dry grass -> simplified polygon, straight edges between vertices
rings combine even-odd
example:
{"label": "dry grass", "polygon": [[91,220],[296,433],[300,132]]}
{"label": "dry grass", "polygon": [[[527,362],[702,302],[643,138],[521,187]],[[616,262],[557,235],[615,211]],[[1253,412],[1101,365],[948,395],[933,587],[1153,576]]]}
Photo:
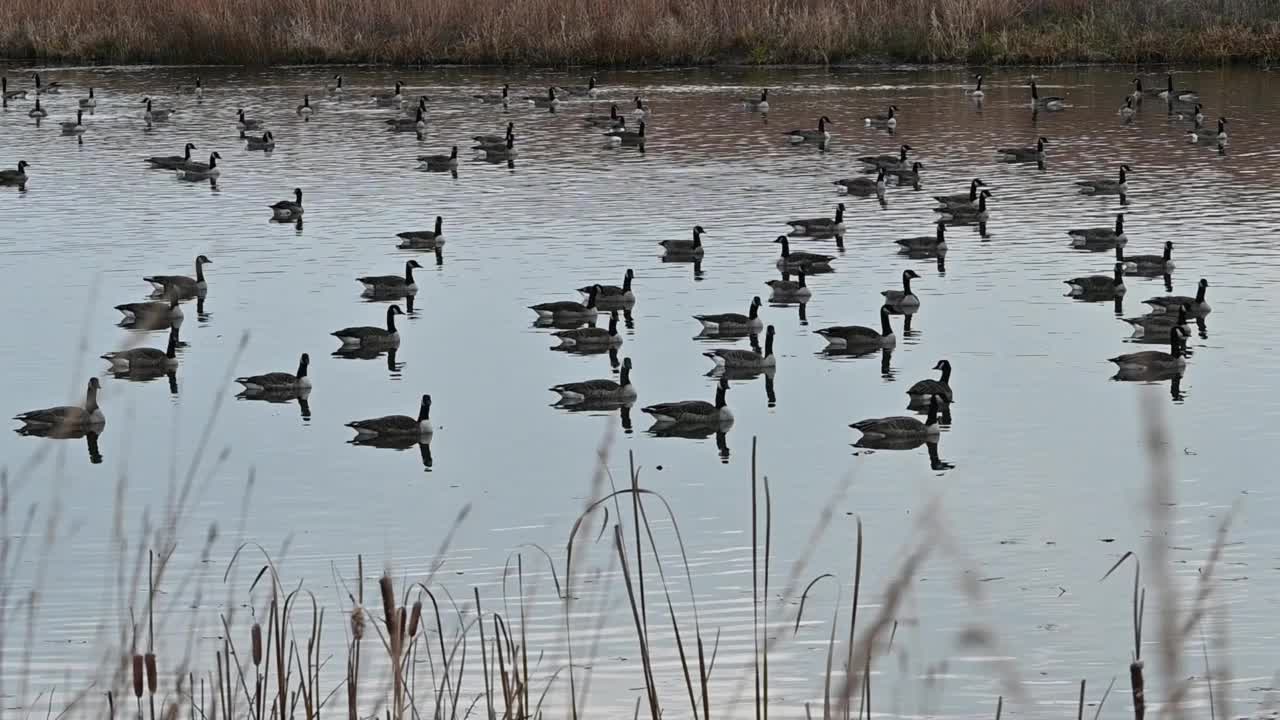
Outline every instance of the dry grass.
{"label": "dry grass", "polygon": [[1106,3],[1093,0],[901,0],[887,5],[880,0],[343,0],[177,0],[162,4],[131,0],[8,0],[0,5],[0,56],[107,62],[140,61],[221,63],[382,62],[409,64],[439,62],[518,64],[636,64],[834,62],[866,60],[951,61],[1006,63],[1076,61],[1191,61],[1268,60],[1280,55],[1280,0],[1124,0]]}

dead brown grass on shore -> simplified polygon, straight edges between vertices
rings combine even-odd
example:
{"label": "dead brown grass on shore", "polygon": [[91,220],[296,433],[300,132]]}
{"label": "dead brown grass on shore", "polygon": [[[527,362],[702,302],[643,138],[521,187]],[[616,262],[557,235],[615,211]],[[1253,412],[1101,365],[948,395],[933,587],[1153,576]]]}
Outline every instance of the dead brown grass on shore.
{"label": "dead brown grass on shore", "polygon": [[178,0],[147,4],[136,0],[8,0],[0,5],[0,56],[69,60],[240,63],[345,62],[363,61],[399,63],[445,62],[561,64],[664,64],[727,61],[753,63],[818,63],[873,59],[988,62],[1266,60],[1280,56],[1280,0],[1193,0],[1178,2],[1063,0],[903,0],[887,5],[877,0],[453,0]]}

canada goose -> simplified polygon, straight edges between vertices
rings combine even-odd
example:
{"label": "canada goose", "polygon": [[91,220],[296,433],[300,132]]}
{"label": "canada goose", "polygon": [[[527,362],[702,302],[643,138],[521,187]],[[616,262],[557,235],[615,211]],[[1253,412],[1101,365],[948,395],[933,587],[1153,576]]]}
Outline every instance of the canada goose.
{"label": "canada goose", "polygon": [[410,132],[415,131],[420,132],[426,129],[427,126],[424,117],[422,107],[418,107],[413,117],[406,117],[389,119],[385,121],[386,125],[390,126],[390,129],[399,132]]}
{"label": "canada goose", "polygon": [[434,230],[426,231],[409,231],[397,233],[402,242],[398,245],[398,249],[434,249],[445,245],[445,237],[442,230],[443,216],[436,216]]}
{"label": "canada goose", "polygon": [[746,110],[756,112],[767,113],[769,109],[768,94],[768,90],[763,88],[759,98],[742,98],[741,102]]}
{"label": "canada goose", "polygon": [[1135,114],[1136,110],[1133,104],[1134,102],[1132,96],[1126,96],[1124,103],[1118,110],[1119,115],[1125,118],[1130,118]]}
{"label": "canada goose", "polygon": [[1185,102],[1194,102],[1199,100],[1199,94],[1194,90],[1185,88],[1183,89],[1175,90],[1172,75],[1168,73],[1166,88],[1158,93],[1160,98],[1161,97],[1170,102],[1178,101]]}
{"label": "canada goose", "polygon": [[886,111],[869,116],[864,117],[865,125],[871,127],[886,127],[891,128],[896,127],[897,122],[896,115],[898,108],[896,105],[891,104]]}
{"label": "canada goose", "polygon": [[501,92],[497,94],[478,94],[471,96],[484,104],[501,104],[506,105],[509,101],[509,84],[504,84],[501,89]]}
{"label": "canada goose", "polygon": [[936,227],[936,236],[921,236],[899,239],[895,241],[904,252],[945,252],[947,248],[945,237],[945,226],[944,222],[937,222]]}
{"label": "canada goose", "polygon": [[177,366],[176,351],[179,331],[176,325],[170,328],[166,350],[148,347],[141,347],[120,351],[104,353],[101,358],[109,361],[113,369],[121,372],[125,372],[147,368],[172,368]]}
{"label": "canada goose", "polygon": [[642,408],[642,412],[651,415],[658,425],[717,425],[733,422],[733,416],[727,407],[725,397],[729,386],[727,378],[722,377],[718,383],[714,404],[698,400],[661,403]]}
{"label": "canada goose", "polygon": [[273,150],[275,146],[274,136],[271,131],[265,131],[261,138],[250,136],[245,136],[246,143],[246,148],[250,150],[262,150],[266,151]]}
{"label": "canada goose", "polygon": [[908,154],[913,148],[909,145],[904,144],[900,146],[898,155],[893,155],[863,156],[856,158],[859,162],[873,169],[884,169],[889,170],[907,166],[908,162]]}
{"label": "canada goose", "polygon": [[1205,298],[1207,289],[1209,285],[1207,279],[1201,278],[1198,283],[1196,297],[1180,296],[1172,296],[1154,297],[1144,301],[1143,303],[1151,306],[1153,312],[1168,312],[1171,307],[1186,306],[1190,314],[1201,319],[1212,311]]}
{"label": "canada goose", "polygon": [[76,119],[73,121],[65,121],[60,123],[61,131],[63,135],[73,135],[82,134],[87,130],[82,122],[83,116],[83,110],[77,110]]}
{"label": "canada goose", "polygon": [[973,89],[967,91],[968,95],[976,99],[982,99],[985,95],[983,88],[983,82],[984,78],[983,74],[978,74],[975,76],[976,84]]}
{"label": "canada goose", "polygon": [[308,373],[310,359],[308,353],[302,353],[296,375],[285,372],[272,372],[259,375],[239,377],[234,381],[244,386],[245,393],[265,393],[293,391],[305,391],[311,389],[312,383]]}
{"label": "canada goose", "polygon": [[617,145],[644,146],[646,139],[646,123],[642,120],[640,120],[637,132],[624,129],[620,129],[609,131],[604,134],[610,143]]}
{"label": "canada goose", "polygon": [[38,73],[33,73],[33,77],[37,95],[44,94],[59,94],[61,91],[61,82],[55,82],[44,85],[40,76]]}
{"label": "canada goose", "polygon": [[714,332],[743,331],[758,331],[764,326],[758,314],[762,303],[759,296],[755,296],[752,300],[746,315],[735,313],[703,314],[692,316],[701,323],[704,329]]}
{"label": "canada goose", "polygon": [[0,96],[5,101],[23,99],[27,98],[27,90],[9,90],[7,83],[7,76],[0,79]]}
{"label": "canada goose", "polygon": [[515,139],[514,135],[508,135],[502,145],[478,145],[471,148],[481,157],[488,160],[514,159],[518,153],[515,147]]}
{"label": "canada goose", "polygon": [[26,168],[31,165],[24,160],[20,160],[17,164],[17,170],[8,169],[0,170],[0,185],[24,185],[28,179]]}
{"label": "canada goose", "polygon": [[83,109],[91,109],[96,107],[96,98],[94,92],[94,88],[90,87],[88,97],[79,99],[78,106]]}
{"label": "canada goose", "polygon": [[37,96],[35,100],[35,106],[27,112],[28,116],[37,119],[41,119],[47,117],[48,113],[40,104],[40,98]]}
{"label": "canada goose", "polygon": [[965,193],[937,196],[933,198],[939,203],[946,206],[967,205],[976,207],[978,203],[979,188],[985,187],[985,183],[981,179],[975,178],[971,180],[969,191]]}
{"label": "canada goose", "polygon": [[1170,341],[1170,353],[1151,350],[1120,355],[1107,360],[1116,364],[1121,370],[1136,371],[1146,371],[1179,368],[1185,367],[1185,338],[1186,332],[1181,326],[1173,326],[1168,329]]}
{"label": "canada goose", "polygon": [[123,314],[122,322],[148,328],[159,327],[175,324],[180,324],[184,316],[179,304],[179,298],[175,296],[166,301],[156,301],[125,303],[114,307]]}
{"label": "canada goose", "polygon": [[877,331],[869,327],[861,326],[833,326],[817,330],[816,334],[824,337],[830,346],[838,348],[857,347],[874,347],[891,348],[896,345],[896,338],[890,323],[890,308],[883,305],[880,309],[881,330]]}
{"label": "canada goose", "polygon": [[1101,275],[1081,276],[1063,282],[1069,286],[1069,295],[1074,296],[1088,296],[1095,297],[1103,295],[1111,297],[1122,295],[1127,291],[1123,281],[1124,271],[1124,265],[1118,262],[1114,266],[1113,276]]}
{"label": "canada goose", "polygon": [[85,401],[82,406],[61,406],[29,411],[16,415],[14,419],[23,422],[25,431],[34,432],[61,431],[70,432],[86,429],[101,429],[105,424],[105,417],[97,401],[97,396],[101,385],[97,377],[89,378]]}
{"label": "canada goose", "polygon": [[1135,103],[1141,103],[1146,95],[1150,95],[1154,96],[1155,92],[1144,91],[1143,85],[1141,79],[1135,77],[1132,81],[1133,85],[1133,89],[1128,96]]}
{"label": "canada goose", "polygon": [[877,170],[877,174],[874,179],[864,176],[843,179],[832,182],[838,187],[838,192],[864,197],[874,195],[882,198],[886,190],[886,169],[882,167]]}
{"label": "canada goose", "polygon": [[548,389],[560,395],[560,402],[566,404],[575,404],[587,401],[603,401],[626,402],[634,401],[637,395],[636,390],[632,384],[630,375],[633,367],[630,357],[623,359],[618,381],[610,379],[600,379],[559,384]]}
{"label": "canada goose", "polygon": [[619,115],[617,104],[612,104],[608,115],[588,115],[583,118],[585,125],[592,127],[600,127],[614,129],[625,127],[625,119]]}
{"label": "canada goose", "polygon": [[940,379],[926,379],[916,382],[906,391],[912,404],[923,402],[934,396],[949,404],[954,402],[953,390],[950,385],[952,366],[948,360],[942,359],[932,368],[941,372]]}
{"label": "canada goose", "polygon": [[763,354],[755,350],[743,349],[720,349],[704,352],[704,356],[710,358],[718,368],[735,369],[764,369],[776,367],[776,359],[773,348],[775,333],[774,325],[770,325],[766,328],[765,343]]}
{"label": "canada goose", "polygon": [[635,296],[632,290],[632,284],[634,277],[634,271],[628,267],[625,272],[622,286],[606,285],[596,285],[580,287],[577,291],[585,296],[589,296],[592,290],[597,288],[597,303],[602,304],[627,304],[634,303]]}
{"label": "canada goose", "polygon": [[179,166],[174,168],[180,172],[184,171],[201,172],[206,171],[215,166],[217,161],[222,159],[221,154],[215,151],[210,156],[210,162],[206,163],[195,161],[186,161]]}
{"label": "canada goose", "polygon": [[304,94],[304,102],[296,107],[296,113],[301,116],[307,117],[314,113],[314,108],[310,105],[309,98],[309,94]]}
{"label": "canada goose", "polygon": [[1066,107],[1065,100],[1061,97],[1057,96],[1039,97],[1038,88],[1034,79],[1029,82],[1031,93],[1031,100],[1030,105],[1033,110],[1040,110],[1057,111],[1062,110]]}
{"label": "canada goose", "polygon": [[333,81],[326,84],[325,87],[325,91],[330,94],[342,94],[344,91],[344,80],[342,74],[335,74],[333,77]]}
{"label": "canada goose", "polygon": [[405,264],[405,271],[403,276],[396,275],[364,276],[356,279],[364,286],[364,294],[391,295],[404,295],[415,294],[418,289],[413,276],[413,270],[423,268],[417,261],[410,259]]}
{"label": "canada goose", "polygon": [[272,211],[274,218],[278,220],[295,218],[302,215],[304,211],[302,200],[303,194],[301,188],[295,188],[293,192],[295,198],[293,201],[285,200],[279,201],[269,206]]}
{"label": "canada goose", "polygon": [[153,107],[153,101],[149,97],[144,99],[143,103],[146,107],[143,116],[147,122],[164,122],[170,119],[177,111],[173,109],[157,109]]}
{"label": "canada goose", "polygon": [[390,92],[374,93],[370,96],[378,106],[390,106],[402,104],[403,100],[402,90],[403,86],[402,82],[396,81],[394,85],[394,90]]}
{"label": "canada goose", "polygon": [[484,146],[498,146],[505,145],[507,139],[514,136],[514,122],[508,122],[504,135],[476,135],[471,138],[477,145]]}
{"label": "canada goose", "polygon": [[612,312],[607,329],[592,326],[560,331],[552,334],[560,340],[562,348],[586,347],[593,348],[616,347],[623,345],[623,338],[618,333],[618,317],[616,312]]}
{"label": "canada goose", "polygon": [[919,162],[912,162],[910,166],[885,170],[886,176],[891,175],[897,177],[897,184],[900,186],[909,185],[919,189],[920,179],[920,171],[925,167],[923,163]]}
{"label": "canada goose", "polygon": [[825,114],[818,119],[817,130],[811,130],[797,129],[784,133],[792,143],[800,143],[807,142],[824,143],[830,139],[831,135],[827,130],[826,127],[831,121]]}
{"label": "canada goose", "polygon": [[984,189],[978,194],[978,203],[976,207],[968,205],[958,205],[935,208],[935,212],[939,212],[942,220],[952,222],[961,223],[984,222],[989,218],[987,200],[991,195],[990,190]]}
{"label": "canada goose", "polygon": [[1044,147],[1049,142],[1046,137],[1041,136],[1037,140],[1035,147],[1011,148],[1002,148],[996,151],[1000,160],[1007,162],[1042,162],[1045,157]]}
{"label": "canada goose", "polygon": [[143,159],[155,169],[175,170],[191,162],[191,151],[197,147],[192,143],[187,143],[184,147],[184,156],[156,156]]}
{"label": "canada goose", "polygon": [[1141,255],[1123,256],[1121,248],[1117,245],[1117,260],[1123,262],[1127,271],[1142,272],[1156,272],[1167,273],[1176,268],[1171,258],[1173,247],[1173,241],[1165,241],[1162,255]]}
{"label": "canada goose", "polygon": [[1176,315],[1168,312],[1153,313],[1134,318],[1121,318],[1132,327],[1134,337],[1149,337],[1166,334],[1171,327],[1179,327],[1189,333],[1187,305],[1178,305],[1178,311]]}
{"label": "canada goose", "polygon": [[255,119],[251,119],[247,117],[243,108],[239,108],[237,111],[238,122],[237,120],[237,129],[244,131],[249,131],[261,129],[262,125],[261,121]]}
{"label": "canada goose", "polygon": [[573,301],[556,301],[541,303],[528,307],[541,318],[550,319],[577,319],[593,321],[598,314],[596,305],[599,292],[599,285],[594,285],[588,294],[586,304]]}
{"label": "canada goose", "polygon": [[162,294],[172,297],[190,297],[204,295],[207,289],[207,285],[203,271],[203,266],[212,262],[202,253],[195,258],[195,277],[176,275],[159,275],[145,276],[143,280],[153,285],[155,294]]}
{"label": "canada goose", "polygon": [[806,273],[803,267],[797,269],[797,281],[783,279],[766,281],[766,285],[771,288],[771,298],[777,300],[796,300],[803,301],[809,299],[812,294],[806,283]]}
{"label": "canada goose", "polygon": [[393,436],[423,437],[432,435],[434,430],[430,420],[431,398],[430,394],[423,394],[417,418],[404,415],[392,415],[346,423],[345,426],[355,430],[357,434],[357,440]]}
{"label": "canada goose", "polygon": [[908,310],[918,308],[920,304],[920,300],[911,289],[911,280],[921,278],[914,270],[909,269],[902,272],[903,290],[886,290],[881,293],[884,298],[884,305],[899,310]]}
{"label": "canada goose", "polygon": [[845,230],[844,216],[845,208],[845,203],[838,203],[835,212],[834,218],[814,218],[791,220],[786,222],[792,229],[793,234],[810,235],[820,235],[843,234]]}
{"label": "canada goose", "polygon": [[399,305],[393,304],[386,309],[386,327],[362,326],[349,327],[330,333],[335,337],[339,338],[344,347],[365,346],[386,346],[391,345],[398,346],[400,339],[395,323],[395,315],[404,314]]}
{"label": "canada goose", "polygon": [[178,85],[176,89],[178,94],[191,94],[196,95],[198,99],[203,99],[203,89],[201,77],[196,77],[193,85]]}
{"label": "canada goose", "polygon": [[1079,187],[1082,194],[1101,195],[1125,195],[1127,190],[1127,173],[1132,169],[1126,164],[1121,164],[1117,180],[1112,180],[1100,178],[1078,181],[1074,184]]}
{"label": "canada goose", "polygon": [[458,164],[458,146],[453,145],[449,154],[421,155],[417,158],[423,169],[434,171],[443,171],[456,169]]}
{"label": "canada goose", "polygon": [[649,114],[649,110],[646,104],[638,94],[633,99],[634,106],[630,114],[631,118],[638,121],[647,118]]}
{"label": "canada goose", "polygon": [[1180,109],[1177,114],[1180,120],[1192,120],[1198,128],[1203,122],[1205,117],[1202,111],[1202,105],[1196,102],[1192,107]]}
{"label": "canada goose", "polygon": [[862,433],[862,440],[900,439],[922,437],[933,437],[940,433],[938,413],[940,402],[937,394],[930,396],[928,414],[924,422],[915,417],[900,416],[866,419],[850,424],[851,428],[858,430]]}
{"label": "canada goose", "polygon": [[1104,249],[1108,246],[1115,245],[1123,245],[1127,243],[1127,237],[1125,233],[1124,213],[1117,213],[1114,228],[1105,227],[1083,228],[1068,230],[1067,234],[1072,238],[1072,246],[1082,248],[1090,247],[1097,249]]}
{"label": "canada goose", "polygon": [[816,270],[830,270],[830,264],[835,258],[829,255],[805,252],[794,252],[790,250],[788,237],[784,235],[779,235],[774,242],[782,245],[781,254],[775,265],[781,270],[796,270],[802,268],[812,274]]}
{"label": "canada goose", "polygon": [[584,86],[557,86],[560,91],[569,96],[582,96],[592,98],[596,97],[597,93],[597,80],[593,75],[589,79],[588,85]]}
{"label": "canada goose", "polygon": [[208,179],[215,179],[221,175],[217,163],[221,158],[220,153],[216,152],[211,153],[207,164],[194,162],[185,163],[176,169],[177,176],[185,180],[196,181]]}
{"label": "canada goose", "polygon": [[664,250],[664,256],[671,257],[703,258],[704,252],[701,236],[706,232],[701,225],[693,227],[691,240],[665,240],[658,243]]}
{"label": "canada goose", "polygon": [[524,99],[535,107],[555,110],[561,102],[557,97],[554,87],[548,87],[546,96],[529,96]]}
{"label": "canada goose", "polygon": [[1189,141],[1193,143],[1200,142],[1206,143],[1221,142],[1225,142],[1228,138],[1225,127],[1228,122],[1227,118],[1222,117],[1217,120],[1217,129],[1213,130],[1202,127],[1198,121],[1195,128],[1187,131]]}

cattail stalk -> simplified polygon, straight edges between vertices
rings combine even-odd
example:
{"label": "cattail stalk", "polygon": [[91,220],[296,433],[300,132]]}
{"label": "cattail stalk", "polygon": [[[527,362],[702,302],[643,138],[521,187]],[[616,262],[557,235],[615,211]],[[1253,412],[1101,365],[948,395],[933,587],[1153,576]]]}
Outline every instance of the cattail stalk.
{"label": "cattail stalk", "polygon": [[141,699],[144,691],[145,672],[144,667],[144,658],[142,654],[135,653],[132,657],[132,677],[133,689],[137,705],[138,718],[141,718],[143,714]]}
{"label": "cattail stalk", "polygon": [[151,720],[156,720],[155,703],[155,695],[157,691],[158,679],[158,673],[156,663],[156,657],[154,652],[147,652],[144,657],[144,662],[148,693],[150,714]]}

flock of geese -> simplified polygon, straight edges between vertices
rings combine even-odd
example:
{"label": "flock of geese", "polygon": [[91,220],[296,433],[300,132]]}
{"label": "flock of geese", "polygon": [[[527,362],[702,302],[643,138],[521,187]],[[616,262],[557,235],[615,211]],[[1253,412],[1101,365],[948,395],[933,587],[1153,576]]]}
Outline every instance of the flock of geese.
{"label": "flock of geese", "polygon": [[[562,349],[611,353],[618,376],[554,385],[561,407],[627,410],[637,399],[631,358],[616,361],[623,338],[618,331],[618,312],[628,316],[638,298],[633,288],[634,272],[627,268],[619,285],[599,283],[577,288],[581,300],[552,300],[531,306],[538,327],[552,327]],[[724,348],[705,352],[719,377],[714,398],[655,403],[641,409],[654,418],[656,433],[722,439],[734,419],[727,402],[730,378],[771,377],[777,365],[774,326],[762,323],[759,296],[752,298],[745,311],[695,315],[705,334],[732,339],[749,338],[751,349]],[[213,261],[202,253],[194,259],[194,276],[159,274],[141,278],[154,289],[150,300],[117,305],[126,325],[147,330],[170,329],[164,348],[136,347],[103,354],[113,373],[168,374],[177,366],[183,301],[204,299],[209,286],[204,271]],[[1190,321],[1201,323],[1210,311],[1207,280],[1201,279],[1195,296],[1164,295],[1148,299],[1149,314],[1125,319],[1141,342],[1167,343],[1169,350],[1146,350],[1112,357],[1121,380],[1178,380],[1185,370]],[[907,390],[910,414],[868,418],[849,425],[861,433],[860,447],[905,449],[934,442],[954,400],[951,362],[942,358],[934,367],[940,377],[918,381]],[[1109,273],[1066,279],[1070,296],[1093,301],[1121,298],[1127,275],[1162,276],[1170,290],[1174,244],[1166,241],[1156,254],[1128,255],[1123,211],[1112,226],[1068,230],[1071,246],[1089,252],[1115,252]],[[831,216],[787,220],[790,233],[777,235],[779,278],[766,282],[771,303],[806,303],[812,296],[811,279],[833,271],[837,256],[793,248],[793,242],[833,239],[842,248],[848,207],[840,201]],[[908,269],[901,274],[901,286],[885,290],[869,325],[836,325],[815,330],[832,354],[866,354],[896,346],[895,316],[908,328],[923,304],[911,283],[921,276]],[[357,277],[365,296],[394,302],[387,307],[384,325],[347,327],[332,332],[347,352],[394,350],[401,343],[396,321],[419,289],[413,273],[423,265],[410,258],[401,274]],[[935,196],[934,232],[895,240],[900,255],[942,259],[947,251],[947,227],[985,224],[992,211],[992,188],[976,177],[965,191]],[[1176,88],[1171,74],[1160,89],[1147,89],[1139,77],[1118,112],[1128,122],[1145,104],[1158,103],[1169,116],[1188,123],[1187,139],[1225,151],[1227,118],[1218,118],[1215,130],[1205,129],[1203,109],[1195,90]],[[912,146],[904,143],[892,153],[857,157],[863,173],[832,182],[851,203],[861,198],[884,200],[892,185],[920,189],[923,165],[911,158]],[[3,103],[31,103],[27,115],[40,123],[54,106],[69,117],[59,123],[63,134],[81,138],[90,128],[86,120],[100,101],[93,88],[69,103],[56,102],[71,89],[33,74],[31,87],[16,88],[3,78]],[[92,377],[82,405],[50,407],[17,414],[21,434],[55,437],[97,436],[106,423],[99,401],[100,380]],[[430,97],[411,97],[401,82],[384,91],[357,91],[337,76],[314,96],[330,102],[352,96],[393,113],[384,121],[390,131],[423,133]],[[348,422],[357,443],[403,447],[429,443],[432,433],[431,396],[423,394],[416,415],[390,415]],[[602,132],[606,143],[644,150],[650,107],[637,95],[625,114],[613,103],[608,114],[585,115],[580,122]],[[312,387],[309,354],[302,353],[294,372],[278,371],[236,378],[246,397],[304,402]],[[472,98],[490,106],[523,103],[552,112],[564,111],[572,102],[597,99],[602,91],[593,76],[585,87],[554,86],[519,99],[508,86]],[[192,157],[196,146],[187,142],[181,155],[142,158],[150,168],[172,172],[183,180],[216,183],[222,157],[216,150],[203,162]],[[518,152],[514,121],[502,133],[473,136],[472,150],[484,161],[512,163]],[[236,130],[248,150],[272,151],[277,139],[265,122],[228,109],[228,131]],[[1121,163],[1114,175],[1076,181],[1081,196],[1117,196],[1124,207],[1132,167]],[[699,263],[706,252],[703,226],[694,226],[690,238],[660,241],[664,261]],[[443,217],[436,217],[433,229],[400,232],[398,248],[440,253],[446,241]],[[1010,164],[1034,164],[1042,170],[1052,141],[1040,136],[1031,146],[994,149],[996,158]],[[298,187],[290,197],[266,206],[275,222],[302,223],[305,193]],[[783,132],[788,143],[826,145],[834,123],[823,114],[812,128]],[[417,158],[423,171],[457,172],[458,145]],[[147,97],[137,102],[147,124],[175,121],[184,112]],[[1066,98],[1041,95],[1035,80],[1029,81],[1029,108],[1032,113],[1069,111]],[[893,134],[904,115],[893,103],[863,119],[866,126]],[[33,166],[19,159],[15,169],[0,170],[0,185],[27,187]],[[768,89],[739,101],[747,113],[768,113],[771,107]],[[304,121],[324,105],[306,93],[293,110]],[[177,91],[203,102],[207,91],[199,78]],[[982,75],[966,94],[979,103],[984,96]],[[601,313],[609,316],[605,327],[595,325]]]}

